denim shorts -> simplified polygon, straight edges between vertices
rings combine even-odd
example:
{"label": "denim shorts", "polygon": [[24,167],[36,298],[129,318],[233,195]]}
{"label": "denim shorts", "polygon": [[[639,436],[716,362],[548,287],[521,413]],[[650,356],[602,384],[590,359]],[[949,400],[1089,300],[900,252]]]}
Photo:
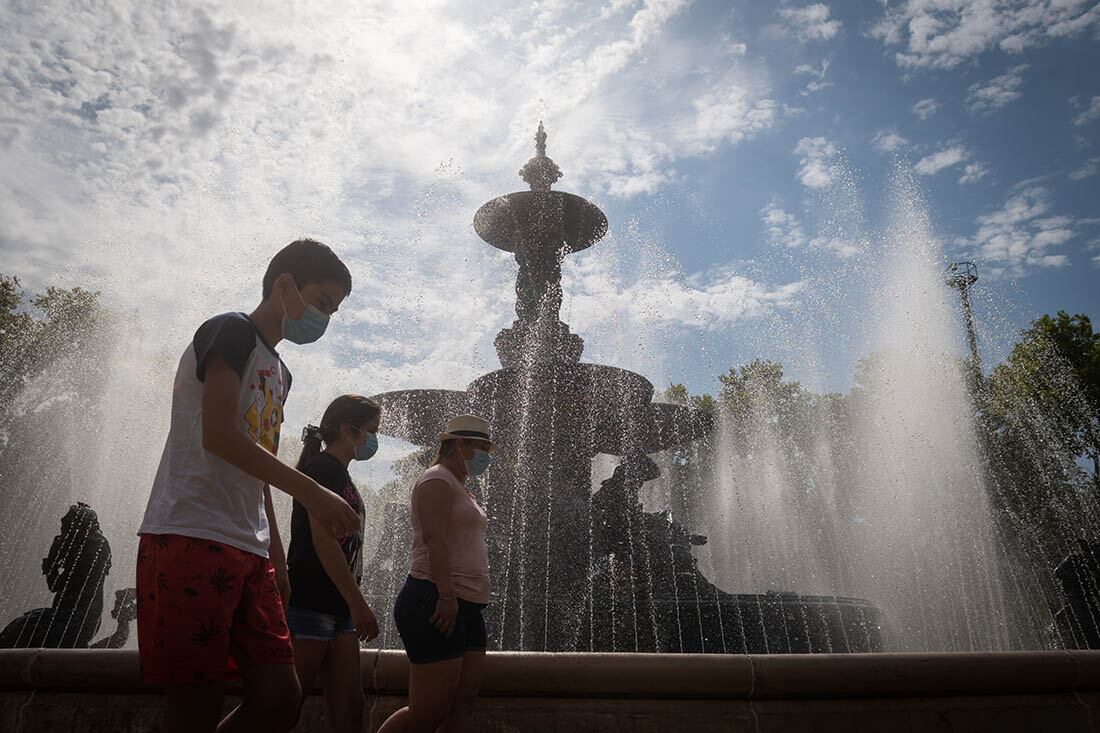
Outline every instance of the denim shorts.
{"label": "denim shorts", "polygon": [[329,641],[341,633],[355,633],[356,629],[349,616],[339,616],[291,606],[286,609],[286,618],[292,638],[296,640],[306,640]]}
{"label": "denim shorts", "polygon": [[483,614],[484,605],[458,599],[459,607],[454,629],[449,637],[443,635],[431,621],[439,596],[435,583],[409,576],[397,597],[394,609],[394,619],[410,662],[415,665],[459,658],[469,651],[484,651],[487,647],[487,631]]}

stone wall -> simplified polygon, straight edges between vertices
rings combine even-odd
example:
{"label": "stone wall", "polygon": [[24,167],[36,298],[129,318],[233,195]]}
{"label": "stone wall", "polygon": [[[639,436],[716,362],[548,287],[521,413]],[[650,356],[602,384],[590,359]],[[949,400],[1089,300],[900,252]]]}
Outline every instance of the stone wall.
{"label": "stone wall", "polygon": [[[543,733],[693,731],[819,731],[1087,731],[1100,729],[1100,652],[1032,652],[1022,653],[735,656],[679,655],[491,653],[476,729],[484,731]],[[0,651],[0,731],[18,733],[29,731],[157,731],[159,697],[138,680],[136,655],[133,651],[46,650]],[[389,712],[402,704],[407,666],[401,652],[363,652],[362,662],[370,719],[363,730],[374,731]],[[310,698],[299,731],[325,731],[321,701]]]}

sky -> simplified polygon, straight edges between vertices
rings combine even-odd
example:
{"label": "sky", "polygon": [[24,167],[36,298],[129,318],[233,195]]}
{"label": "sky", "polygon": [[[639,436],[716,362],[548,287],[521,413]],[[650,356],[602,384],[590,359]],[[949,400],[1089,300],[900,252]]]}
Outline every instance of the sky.
{"label": "sky", "polygon": [[334,394],[420,387],[459,388],[498,364],[491,340],[513,318],[514,261],[476,238],[473,211],[492,197],[524,187],[516,172],[533,151],[533,134],[541,118],[549,131],[549,153],[565,174],[555,187],[589,197],[607,213],[611,229],[604,241],[565,262],[563,319],[586,340],[585,358],[638,370],[659,386],[682,381],[694,392],[715,391],[718,373],[756,357],[782,359],[790,375],[818,389],[848,389],[855,360],[869,351],[865,294],[885,275],[882,240],[905,241],[890,221],[901,196],[925,206],[944,258],[976,261],[975,313],[986,360],[995,363],[1029,319],[1059,309],[1100,316],[1100,3],[1089,0],[850,0],[829,3],[659,0],[472,2],[31,2],[6,0],[0,7],[0,269],[18,276],[28,289],[78,285],[95,289],[125,318],[129,341],[118,367],[167,395],[176,359],[200,322],[215,313],[255,307],[266,262],[279,247],[303,235],[329,243],[352,267],[354,291],[317,347],[282,349],[296,380],[287,415],[292,428],[317,417]]}

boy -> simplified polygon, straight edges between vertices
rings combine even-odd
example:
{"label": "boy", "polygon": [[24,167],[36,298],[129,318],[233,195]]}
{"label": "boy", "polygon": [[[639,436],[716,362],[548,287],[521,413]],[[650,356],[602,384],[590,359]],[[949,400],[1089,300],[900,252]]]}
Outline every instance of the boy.
{"label": "boy", "polygon": [[[330,248],[307,238],[292,243],[274,255],[263,278],[263,301],[251,314],[227,313],[204,322],[182,356],[175,378],[169,432],[141,528],[137,566],[138,638],[143,680],[167,688],[165,731],[288,731],[295,725],[301,696],[283,604],[287,594],[285,559],[274,516],[269,484],[299,500],[327,531],[339,538],[358,532],[359,516],[338,496],[275,457],[291,375],[274,348],[283,338],[302,344],[317,340],[351,288],[350,272]],[[220,723],[224,682],[240,669],[245,699]]]}

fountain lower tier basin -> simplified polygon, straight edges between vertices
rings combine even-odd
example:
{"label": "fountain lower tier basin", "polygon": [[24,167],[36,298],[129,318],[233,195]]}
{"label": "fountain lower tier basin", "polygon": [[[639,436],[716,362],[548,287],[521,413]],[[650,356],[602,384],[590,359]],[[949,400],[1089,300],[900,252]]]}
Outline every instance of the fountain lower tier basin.
{"label": "fountain lower tier basin", "polygon": [[490,419],[508,451],[511,437],[522,434],[544,443],[551,436],[580,446],[589,456],[597,454],[624,455],[628,450],[649,454],[704,436],[713,427],[710,415],[685,406],[651,402],[654,387],[642,376],[627,370],[598,364],[560,363],[539,364],[530,369],[499,369],[474,380],[465,391],[431,389],[394,391],[373,396],[384,408],[380,432],[420,445],[432,445],[448,417],[468,411]]}
{"label": "fountain lower tier basin", "polygon": [[[686,655],[490,653],[472,730],[542,732],[612,731],[626,733],[660,730],[710,732],[791,731],[996,731],[1009,733],[1044,730],[1072,733],[1094,730],[1091,721],[1100,720],[1100,652],[1062,652],[818,655]],[[16,732],[77,730],[156,731],[161,708],[161,696],[140,683],[136,650],[14,650],[0,652],[0,730]],[[362,652],[361,661],[368,715],[363,731],[376,731],[388,714],[404,703],[408,668],[403,652]],[[322,701],[314,690],[308,699],[297,732],[326,731]]]}
{"label": "fountain lower tier basin", "polygon": [[586,648],[591,640],[593,651],[635,651],[636,638],[649,639],[654,637],[646,625],[651,624],[659,641],[659,649],[641,648],[637,651],[719,654],[746,654],[857,653],[880,652],[886,648],[882,617],[878,608],[863,599],[789,594],[726,594],[708,585],[698,594],[704,598],[667,598],[641,599],[636,617],[638,634],[633,634],[633,619],[621,618],[635,610],[627,606],[614,609],[605,603],[596,608],[590,624],[582,621],[581,634],[589,633],[592,640],[582,639],[579,648]]}

